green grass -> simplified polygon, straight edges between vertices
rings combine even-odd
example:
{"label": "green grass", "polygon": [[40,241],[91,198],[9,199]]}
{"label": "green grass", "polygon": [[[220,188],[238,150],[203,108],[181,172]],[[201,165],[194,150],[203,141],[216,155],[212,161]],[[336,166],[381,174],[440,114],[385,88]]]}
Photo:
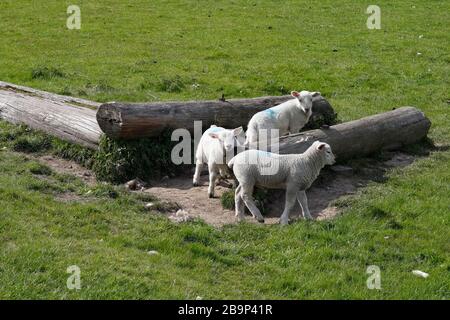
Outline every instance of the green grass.
{"label": "green grass", "polygon": [[[224,93],[226,97],[246,97],[285,93],[293,89],[319,90],[330,102],[344,122],[404,105],[414,105],[422,109],[433,123],[429,136],[439,148],[407,168],[393,170],[384,183],[373,183],[352,197],[338,200],[344,214],[331,221],[298,222],[286,227],[243,224],[227,226],[219,230],[200,222],[175,225],[164,218],[142,210],[143,201],[110,185],[99,185],[95,194],[75,178],[60,176],[28,161],[11,150],[53,152],[54,145],[38,134],[21,141],[12,127],[5,129],[0,145],[0,173],[0,298],[48,298],[59,299],[96,298],[279,298],[448,299],[450,295],[450,245],[448,240],[450,221],[450,130],[448,92],[450,65],[448,22],[450,18],[450,3],[446,1],[378,1],[382,16],[382,30],[367,30],[366,3],[354,1],[323,1],[312,3],[305,1],[222,1],[210,3],[187,1],[77,1],[82,13],[82,30],[65,29],[66,10],[71,1],[47,1],[43,6],[31,1],[1,0],[0,79],[49,91],[83,97],[99,101],[139,101],[193,99],[217,99]],[[66,288],[66,267],[77,264],[81,269],[82,290],[72,292]],[[381,269],[381,290],[367,290],[367,265],[378,265]],[[57,200],[67,191],[81,197],[81,201],[63,202]],[[414,269],[426,271],[431,276],[423,280],[412,275]],[[158,250],[161,255],[149,256],[147,250]]]}
{"label": "green grass", "polygon": [[[450,270],[448,232],[449,223],[447,190],[448,170],[424,191],[420,186],[427,183],[433,170],[427,163],[450,159],[439,153],[434,153],[429,160],[421,160],[408,169],[394,173],[387,185],[375,185],[365,190],[356,199],[339,204],[348,208],[344,215],[332,221],[312,222],[298,222],[288,227],[245,224],[230,226],[218,230],[199,221],[177,225],[160,216],[143,210],[143,203],[154,199],[143,199],[125,192],[120,188],[103,185],[89,188],[75,178],[70,178],[47,172],[43,180],[42,172],[32,173],[39,165],[9,151],[1,151],[0,156],[0,205],[1,209],[0,232],[0,264],[1,298],[143,298],[194,298],[198,295],[207,298],[448,298],[450,282],[447,274]],[[368,290],[365,285],[367,265],[379,265],[382,271],[382,291]],[[66,267],[77,264],[81,269],[82,289],[76,292],[66,289]],[[81,199],[68,203],[59,202],[57,197],[69,192],[77,194]],[[421,279],[410,274],[414,268],[430,273],[429,279]],[[148,256],[148,250],[158,250],[160,256]]]}

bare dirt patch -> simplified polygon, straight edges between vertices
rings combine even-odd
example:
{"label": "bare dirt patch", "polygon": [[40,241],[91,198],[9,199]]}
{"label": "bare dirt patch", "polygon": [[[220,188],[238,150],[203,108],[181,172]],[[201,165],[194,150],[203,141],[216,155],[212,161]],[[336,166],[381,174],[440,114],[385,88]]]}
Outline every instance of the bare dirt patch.
{"label": "bare dirt patch", "polygon": [[83,202],[83,203],[87,202],[87,199],[75,193],[71,192],[65,192],[67,193],[63,193],[55,195],[55,200],[61,202],[65,203],[78,202]]}
{"label": "bare dirt patch", "polygon": [[[53,171],[60,174],[67,174],[75,176],[81,179],[86,185],[90,186],[94,186],[97,182],[95,175],[91,170],[85,168],[77,163],[73,161],[63,159],[55,156],[49,155],[43,155],[27,154],[21,153],[28,159],[34,160],[49,167]],[[72,192],[65,192],[63,193],[59,193],[54,196],[55,200],[65,203],[76,202],[85,202],[88,200],[86,198],[76,193]]]}
{"label": "bare dirt patch", "polygon": [[[337,170],[329,168],[325,169],[313,185],[307,192],[311,214],[318,220],[334,218],[339,212],[338,208],[329,205],[330,203],[343,196],[351,195],[372,181],[382,182],[386,179],[385,174],[390,168],[407,166],[415,160],[415,156],[399,152],[387,154],[387,161],[376,161],[372,159],[365,161],[360,161],[358,165],[353,167],[342,166]],[[162,181],[151,181],[151,187],[144,190],[163,200],[175,202],[183,209],[188,212],[190,216],[203,219],[207,223],[217,226],[221,226],[225,224],[235,223],[234,211],[222,208],[220,197],[224,192],[230,189],[220,185],[216,187],[216,198],[210,199],[207,194],[208,182],[207,176],[202,176],[201,185],[197,187],[192,187],[192,174],[189,172],[182,176]],[[265,216],[265,224],[277,224],[284,207],[284,190],[271,190],[269,196],[272,200],[267,207],[267,212]],[[293,211],[297,214],[290,218],[297,219],[301,211],[298,203]],[[246,221],[258,223],[249,214]]]}
{"label": "bare dirt patch", "polygon": [[79,178],[88,185],[92,186],[96,184],[96,179],[94,173],[88,169],[85,168],[73,161],[63,159],[55,156],[49,155],[43,155],[39,156],[33,155],[28,155],[28,157],[32,158],[49,167],[54,171],[61,174],[70,174],[75,176]]}
{"label": "bare dirt patch", "polygon": [[219,185],[215,189],[215,198],[211,199],[207,195],[208,184],[208,180],[207,176],[201,176],[201,185],[197,187],[193,187],[192,182],[192,176],[188,174],[179,177],[168,179],[163,182],[151,182],[152,187],[145,190],[162,200],[175,202],[191,216],[202,219],[207,223],[218,226],[235,222],[233,211],[222,208],[220,197],[223,193],[229,189]]}

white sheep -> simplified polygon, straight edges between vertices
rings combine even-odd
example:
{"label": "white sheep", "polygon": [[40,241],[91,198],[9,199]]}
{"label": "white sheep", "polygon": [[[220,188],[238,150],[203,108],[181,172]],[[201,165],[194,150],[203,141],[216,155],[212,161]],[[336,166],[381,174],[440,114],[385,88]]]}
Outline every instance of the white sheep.
{"label": "white sheep", "polygon": [[312,113],[312,105],[313,97],[320,95],[320,92],[301,91],[300,93],[296,91],[292,91],[291,94],[294,98],[287,101],[276,106],[257,113],[252,117],[248,124],[248,129],[246,133],[247,137],[245,145],[253,148],[252,146],[256,147],[256,142],[270,139],[271,130],[278,130],[278,136],[282,136],[291,133],[298,133],[305,125],[308,121]]}
{"label": "white sheep", "polygon": [[234,129],[227,129],[213,125],[205,131],[200,140],[195,155],[195,165],[196,163],[195,173],[193,179],[193,185],[198,186],[200,182],[200,175],[203,168],[203,164],[207,163],[209,172],[209,183],[208,194],[210,198],[214,197],[214,190],[216,182],[219,177],[226,177],[229,172],[227,164],[227,160],[234,156],[235,147],[242,147],[245,140],[244,132],[242,126]]}
{"label": "white sheep", "polygon": [[305,190],[309,188],[319,174],[320,170],[326,165],[331,165],[335,163],[335,158],[328,144],[316,141],[303,154],[295,154],[283,155],[257,150],[248,150],[241,153],[234,157],[229,163],[229,167],[233,169],[235,177],[239,181],[239,185],[235,192],[235,200],[236,216],[240,222],[244,216],[244,204],[247,206],[253,216],[260,222],[264,222],[264,219],[254,202],[252,195],[254,187],[258,186],[271,189],[286,189],[286,194],[285,207],[280,219],[281,224],[287,224],[289,220],[289,214],[295,204],[296,199],[298,200],[302,209],[302,214],[305,219],[312,219],[308,206]]}

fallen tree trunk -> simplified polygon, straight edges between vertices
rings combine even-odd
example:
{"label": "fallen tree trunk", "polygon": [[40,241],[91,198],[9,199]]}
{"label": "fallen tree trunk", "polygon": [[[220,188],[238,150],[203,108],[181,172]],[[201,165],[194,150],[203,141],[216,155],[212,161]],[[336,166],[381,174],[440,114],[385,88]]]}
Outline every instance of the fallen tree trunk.
{"label": "fallen tree trunk", "polygon": [[432,123],[425,116],[423,112],[414,107],[402,107],[395,110],[332,126],[327,129],[322,129],[307,131],[293,135],[281,137],[279,147],[279,153],[284,154],[302,153],[315,141],[319,140],[327,143],[331,146],[333,153],[337,156],[337,160],[345,160],[350,158],[366,156],[382,150],[392,150],[397,149],[403,146],[417,142],[425,137]]}
{"label": "fallen tree trunk", "polygon": [[[97,120],[102,130],[111,138],[130,139],[157,136],[165,129],[185,128],[193,132],[194,126],[194,121],[202,121],[202,126],[204,130],[213,124],[229,128],[233,128],[246,125],[252,116],[256,113],[291,99],[291,96],[271,96],[248,99],[239,99],[207,101],[166,102],[144,103],[109,103],[101,105],[97,113]],[[323,119],[322,123],[333,124],[336,118],[336,114],[330,104],[324,98],[319,96],[313,100],[313,115],[310,123],[314,123],[319,119]]]}
{"label": "fallen tree trunk", "polygon": [[23,123],[34,129],[41,130],[49,134],[70,142],[88,147],[94,149],[98,148],[98,143],[101,133],[101,131],[96,120],[96,110],[101,104],[94,102],[82,99],[59,95],[33,89],[4,82],[0,82],[0,118],[13,123]]}

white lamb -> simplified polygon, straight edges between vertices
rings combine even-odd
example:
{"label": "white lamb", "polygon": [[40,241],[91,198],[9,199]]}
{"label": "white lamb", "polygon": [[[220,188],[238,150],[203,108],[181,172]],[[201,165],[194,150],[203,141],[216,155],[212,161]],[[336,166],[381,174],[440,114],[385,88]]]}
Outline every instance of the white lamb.
{"label": "white lamb", "polygon": [[271,130],[278,129],[278,136],[282,136],[288,134],[298,133],[305,125],[308,121],[312,113],[312,105],[313,97],[320,95],[320,92],[301,91],[300,93],[296,91],[292,91],[291,94],[295,99],[291,99],[281,104],[257,113],[251,118],[248,125],[248,129],[246,133],[247,137],[245,144],[247,146],[252,146],[256,147],[256,142],[270,139]]}
{"label": "white lamb", "polygon": [[239,185],[235,192],[235,198],[236,216],[240,222],[244,216],[244,203],[256,219],[260,222],[264,222],[264,218],[256,206],[252,196],[253,190],[255,186],[273,189],[286,189],[286,195],[285,207],[280,219],[281,224],[287,224],[289,220],[289,214],[295,204],[296,199],[298,200],[302,209],[302,214],[305,219],[312,219],[308,206],[305,190],[309,188],[319,174],[320,170],[326,165],[331,165],[335,163],[335,158],[328,144],[316,141],[303,154],[298,154],[280,155],[258,150],[248,150],[241,153],[234,157],[229,163],[229,167],[233,169],[235,177],[239,181]]}
{"label": "white lamb", "polygon": [[193,185],[198,186],[200,182],[200,175],[203,168],[203,164],[207,163],[209,172],[209,183],[208,194],[210,198],[214,197],[214,190],[216,182],[219,177],[226,177],[229,172],[226,159],[230,159],[235,154],[233,154],[235,147],[242,147],[245,140],[244,132],[242,126],[234,129],[227,129],[213,125],[205,131],[200,140],[196,152],[195,159],[196,167],[193,179]]}

